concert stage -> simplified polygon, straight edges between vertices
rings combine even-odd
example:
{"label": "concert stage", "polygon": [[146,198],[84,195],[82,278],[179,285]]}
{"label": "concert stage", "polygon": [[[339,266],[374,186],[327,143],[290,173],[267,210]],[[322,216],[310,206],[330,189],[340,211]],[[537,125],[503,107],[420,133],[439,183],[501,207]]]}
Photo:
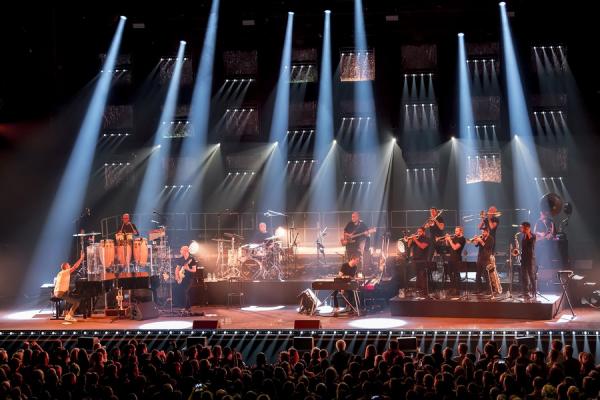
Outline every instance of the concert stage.
{"label": "concert stage", "polygon": [[[390,312],[392,316],[425,317],[485,318],[536,320],[551,320],[556,313],[561,297],[553,294],[544,294],[543,298],[539,296],[537,302],[521,302],[518,297],[512,299],[502,298],[493,300],[480,297],[443,299],[405,298],[395,297],[390,300]],[[570,312],[564,308],[563,312]]]}

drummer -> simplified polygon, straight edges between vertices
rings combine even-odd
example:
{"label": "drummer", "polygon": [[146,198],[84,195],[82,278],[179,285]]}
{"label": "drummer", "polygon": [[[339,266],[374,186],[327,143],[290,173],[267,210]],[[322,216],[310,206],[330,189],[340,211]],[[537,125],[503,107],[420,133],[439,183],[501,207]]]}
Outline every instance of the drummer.
{"label": "drummer", "polygon": [[252,242],[255,243],[259,243],[261,244],[267,240],[270,236],[267,230],[267,226],[265,222],[260,222],[258,226],[258,230],[256,231],[252,237]]}
{"label": "drummer", "polygon": [[139,235],[139,233],[137,227],[130,220],[130,214],[126,213],[122,215],[122,224],[119,230],[118,229],[118,233],[123,233],[128,234]]}

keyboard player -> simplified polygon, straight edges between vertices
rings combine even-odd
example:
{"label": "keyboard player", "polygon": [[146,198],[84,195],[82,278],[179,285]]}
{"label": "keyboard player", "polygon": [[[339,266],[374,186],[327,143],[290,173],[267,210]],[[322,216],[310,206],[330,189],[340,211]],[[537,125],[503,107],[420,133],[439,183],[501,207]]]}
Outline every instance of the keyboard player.
{"label": "keyboard player", "polygon": [[[350,256],[348,261],[342,265],[338,274],[338,277],[343,279],[354,280],[357,274],[358,267],[360,263],[361,257],[360,253],[354,253],[350,255]],[[338,295],[340,291],[336,290],[332,293],[334,309],[334,313],[337,313],[339,310]],[[353,291],[349,290],[341,291],[345,298],[348,299],[352,299],[355,297]],[[358,308],[358,304],[354,304],[355,307]]]}
{"label": "keyboard player", "polygon": [[71,266],[68,262],[62,263],[60,272],[57,273],[54,290],[54,296],[63,300],[71,305],[71,307],[65,315],[64,320],[68,322],[76,322],[74,314],[80,303],[79,299],[69,294],[69,291],[71,274],[77,270],[81,264],[84,258],[84,253],[82,249],[79,259]]}

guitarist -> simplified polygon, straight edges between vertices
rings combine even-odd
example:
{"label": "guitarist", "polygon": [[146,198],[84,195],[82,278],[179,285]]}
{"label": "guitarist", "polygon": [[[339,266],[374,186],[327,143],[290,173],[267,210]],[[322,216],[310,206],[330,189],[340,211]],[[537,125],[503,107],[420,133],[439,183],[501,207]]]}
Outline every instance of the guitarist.
{"label": "guitarist", "polygon": [[[351,221],[345,226],[343,236],[342,243],[346,248],[346,259],[350,261],[350,257],[355,254],[360,257],[360,264],[362,267],[362,258],[369,229],[366,225],[360,218],[359,212],[354,211],[351,216]],[[354,238],[350,237],[354,236]]]}
{"label": "guitarist", "polygon": [[193,275],[197,272],[198,264],[197,260],[190,254],[188,246],[182,246],[180,249],[180,254],[182,258],[182,266],[178,265],[175,270],[175,278],[179,286],[180,295],[183,300],[184,308],[189,311],[191,305],[189,292],[192,281]]}

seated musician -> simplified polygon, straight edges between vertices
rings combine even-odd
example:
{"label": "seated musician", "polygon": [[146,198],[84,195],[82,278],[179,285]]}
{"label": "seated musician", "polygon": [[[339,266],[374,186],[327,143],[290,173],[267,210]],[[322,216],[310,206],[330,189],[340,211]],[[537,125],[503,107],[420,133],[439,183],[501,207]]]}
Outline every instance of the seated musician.
{"label": "seated musician", "polygon": [[70,322],[76,322],[74,314],[80,303],[79,299],[69,295],[70,275],[79,268],[84,258],[84,253],[82,250],[80,257],[72,266],[67,262],[63,263],[61,266],[61,271],[57,273],[54,289],[54,296],[63,300],[67,303],[71,304],[71,307],[65,316],[64,320]]}
{"label": "seated musician", "polygon": [[139,235],[139,233],[137,227],[132,223],[130,219],[130,215],[128,213],[124,213],[122,216],[122,224],[118,232],[128,234]]}
{"label": "seated musician", "polygon": [[[356,276],[361,256],[357,253],[354,254],[350,255],[350,259],[342,265],[338,274],[338,277],[342,278],[346,278],[353,281]],[[339,291],[335,290],[332,294],[333,299],[334,311],[335,312],[339,311],[339,307],[338,298]],[[342,291],[346,298],[350,299],[354,298],[354,294],[350,291]]]}
{"label": "seated musician", "polygon": [[262,222],[260,222],[258,226],[258,231],[256,231],[252,237],[252,243],[257,243],[261,244],[265,241],[271,236],[268,232],[266,223]]}
{"label": "seated musician", "polygon": [[427,283],[428,275],[427,266],[430,242],[425,233],[425,229],[421,227],[417,229],[417,234],[410,237],[405,237],[411,255],[416,271],[416,287],[420,295],[427,296],[429,295],[428,290],[428,281]]}
{"label": "seated musician", "polygon": [[455,233],[453,237],[447,234],[444,238],[446,244],[450,250],[448,260],[448,271],[451,283],[451,290],[450,294],[458,294],[459,290],[460,274],[460,265],[462,262],[462,252],[466,243],[466,239],[464,237],[464,232],[463,227],[457,226],[455,229]]}
{"label": "seated musician", "polygon": [[182,300],[185,310],[189,310],[191,308],[190,289],[193,278],[193,274],[197,273],[198,264],[197,260],[190,254],[188,246],[182,246],[180,249],[180,254],[182,258],[181,265],[176,266],[175,275],[176,280],[179,284],[180,299]]}

